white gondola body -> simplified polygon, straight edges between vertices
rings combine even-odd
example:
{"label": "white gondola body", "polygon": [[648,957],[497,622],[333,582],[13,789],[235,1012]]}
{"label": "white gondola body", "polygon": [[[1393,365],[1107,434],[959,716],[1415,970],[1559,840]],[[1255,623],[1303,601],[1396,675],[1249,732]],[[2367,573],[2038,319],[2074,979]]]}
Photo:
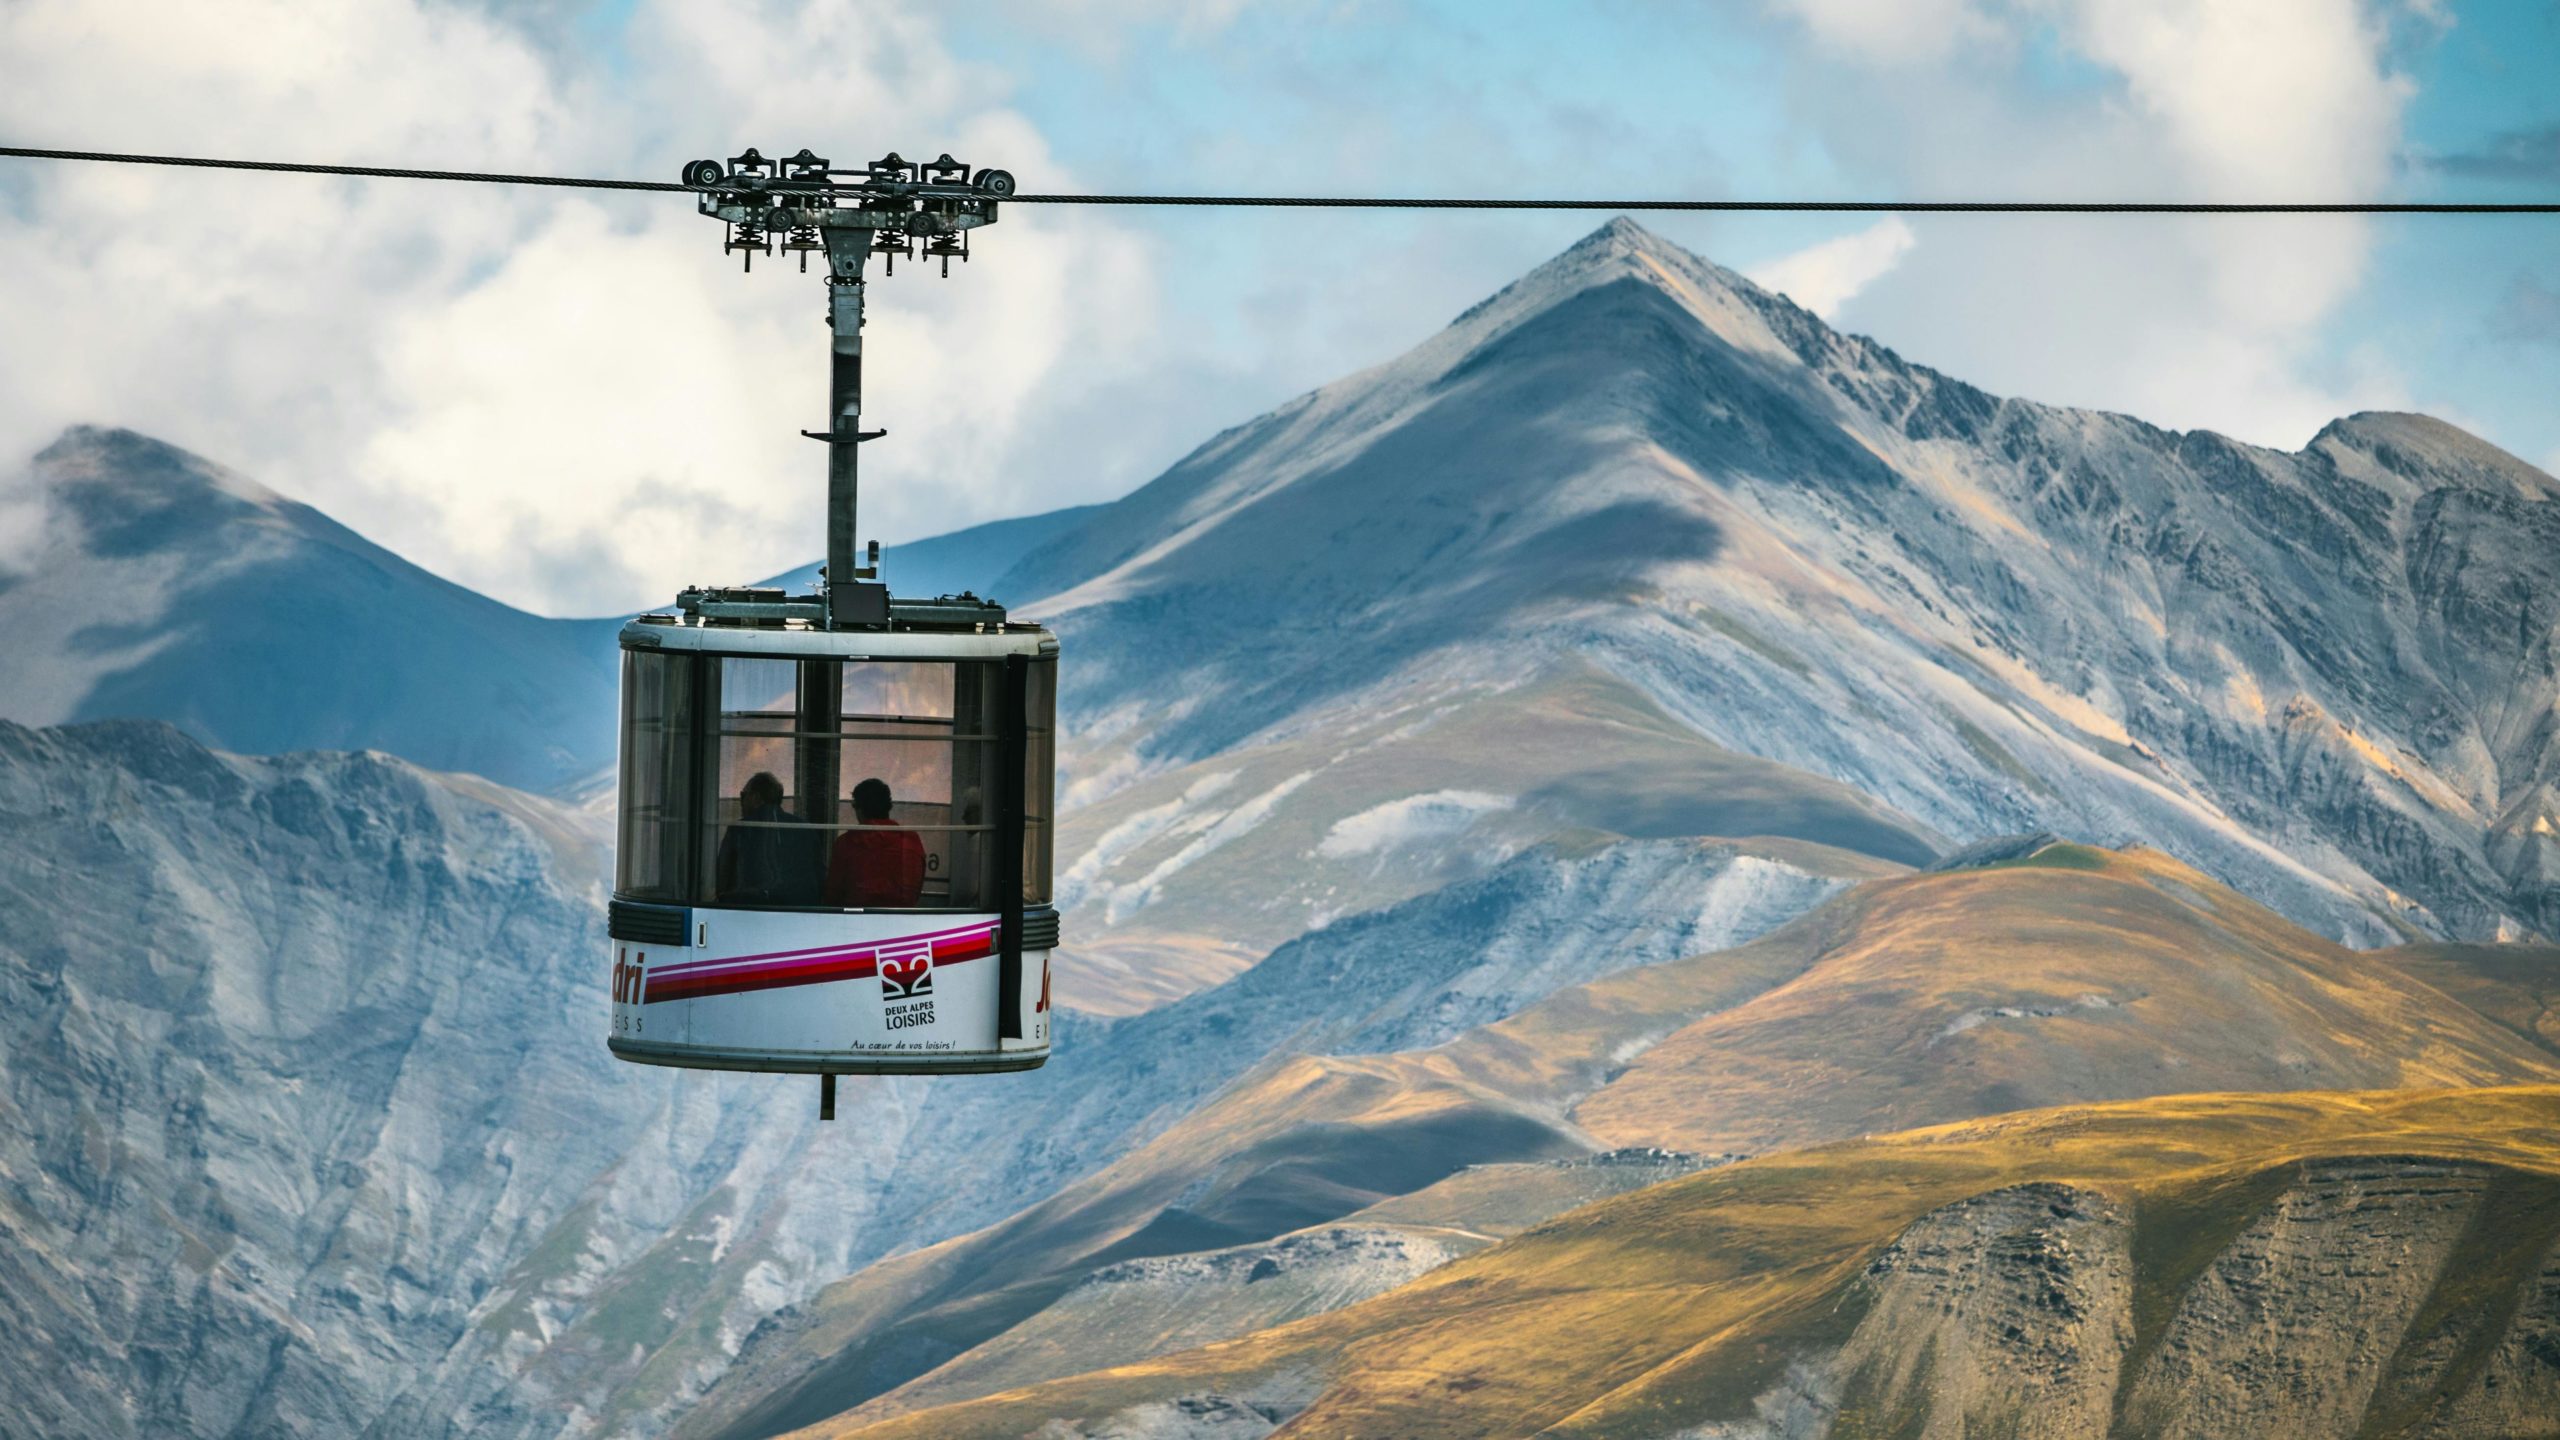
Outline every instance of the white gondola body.
{"label": "white gondola body", "polygon": [[[683,1067],[821,1073],[959,1073],[1036,1068],[1050,1045],[1050,960],[1058,923],[1047,901],[1050,756],[1057,642],[1035,626],[1007,625],[991,633],[863,632],[677,624],[659,620],[626,625],[623,827],[610,939],[611,1049],[626,1061]],[[807,812],[813,793],[830,819],[765,825],[789,844],[829,845],[864,822],[840,804],[857,772],[925,753],[908,734],[883,738],[882,729],[921,729],[934,760],[909,768],[934,777],[902,824],[929,852],[929,893],[890,909],[799,902],[747,908],[719,904],[710,870],[723,837],[757,828],[727,794],[753,768],[784,772],[812,746],[836,752],[815,792],[803,781],[788,803]],[[993,729],[999,669],[1033,673],[1019,747],[1020,819],[1010,831],[973,813],[979,791],[997,788]],[[843,701],[865,680],[888,676],[913,700],[919,674],[940,684],[938,712],[865,716]],[[727,678],[743,666],[757,677],[827,675],[825,699],[814,721],[807,679],[791,709]],[[1030,903],[1015,908],[1014,982],[1007,986],[1005,883],[1030,891]],[[1016,872],[996,862],[1027,833],[1034,839]]]}
{"label": "white gondola body", "polygon": [[614,1048],[631,1058],[695,1064],[724,1059],[745,1068],[858,1070],[868,1064],[928,1061],[952,1067],[1023,1068],[1045,1057],[1048,1047],[1048,950],[1025,950],[1016,1039],[999,1037],[999,915],[833,915],[694,909],[692,943],[675,947],[620,940],[614,944]]}

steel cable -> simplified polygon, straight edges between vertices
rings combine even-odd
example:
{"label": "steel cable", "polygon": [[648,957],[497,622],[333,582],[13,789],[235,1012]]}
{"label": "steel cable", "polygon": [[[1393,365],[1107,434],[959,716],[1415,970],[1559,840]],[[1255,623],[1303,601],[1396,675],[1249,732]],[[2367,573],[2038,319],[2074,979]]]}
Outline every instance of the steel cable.
{"label": "steel cable", "polygon": [[[1727,212],[2268,215],[2441,215],[2560,214],[2560,202],[2326,202],[1825,200],[1563,199],[1205,195],[1013,194],[1005,203],[1126,207],[1249,208]],[[175,156],[0,146],[2,157],[373,178],[445,181],[613,191],[702,193],[735,191],[736,184],[694,186],[673,182]],[[775,179],[759,187],[768,194],[825,193],[824,189]]]}

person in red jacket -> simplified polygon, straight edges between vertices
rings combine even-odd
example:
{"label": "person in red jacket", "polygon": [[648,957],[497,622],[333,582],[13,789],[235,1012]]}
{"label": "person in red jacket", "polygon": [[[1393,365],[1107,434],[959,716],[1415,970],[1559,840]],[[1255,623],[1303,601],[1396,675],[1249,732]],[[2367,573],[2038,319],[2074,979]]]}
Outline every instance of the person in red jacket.
{"label": "person in red jacket", "polygon": [[827,904],[846,907],[913,907],[920,903],[925,870],[924,846],[916,835],[899,830],[890,815],[893,797],[885,781],[869,777],[856,786],[851,794],[858,828],[847,830],[834,843],[825,888]]}

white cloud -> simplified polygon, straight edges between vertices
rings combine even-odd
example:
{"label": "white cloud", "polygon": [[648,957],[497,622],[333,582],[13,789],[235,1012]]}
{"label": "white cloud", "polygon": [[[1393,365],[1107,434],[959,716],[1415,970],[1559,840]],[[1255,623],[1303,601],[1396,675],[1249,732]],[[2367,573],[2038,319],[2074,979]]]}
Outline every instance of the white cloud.
{"label": "white cloud", "polygon": [[[585,613],[659,602],[674,583],[770,574],[815,555],[822,459],[795,431],[821,419],[824,354],[817,282],[718,255],[718,230],[679,199],[22,164],[0,171],[0,336],[54,337],[39,361],[13,340],[0,401],[0,471],[71,421],[131,424],[195,448],[330,512],[444,573],[522,604]],[[1354,7],[1284,1],[1081,0],[1054,13],[1006,0],[1057,66],[1093,48],[1145,57],[1163,32],[1223,78],[1205,106],[1133,66],[1101,115],[1078,109],[1078,162],[1101,187],[1518,190],[1540,175],[1607,191],[1734,194],[1776,165],[1832,186],[1922,196],[2379,192],[2407,100],[2370,14],[2347,0],[2119,5],[2100,0],[1776,0],[1795,77],[1788,114],[1738,117],[1701,102],[1693,132],[1510,55],[1483,33],[1401,17],[1330,70],[1284,44]],[[643,0],[609,47],[569,41],[557,6],[522,24],[441,0],[246,1],[222,7],[0,2],[0,133],[28,142],[664,177],[683,159],[747,145],[943,149],[1067,190],[1081,179],[1013,103],[1015,78],[944,43],[952,12],[912,0]],[[1572,238],[1554,217],[1126,214],[1014,208],[949,283],[902,273],[873,289],[870,415],[893,439],[864,449],[866,531],[891,539],[1115,493],[1223,424],[1402,347]],[[1885,222],[1762,268],[1763,279],[1989,388],[2296,444],[2331,414],[2398,394],[2389,364],[2337,365],[2319,332],[2364,274],[2369,238],[2357,221],[2147,221],[1923,218]],[[1413,71],[1405,42],[1436,45],[1446,64]],[[1312,20],[1243,37],[1269,11]],[[2028,73],[2054,53],[2089,74]],[[1706,243],[1738,233],[1699,222],[1683,236]]]}
{"label": "white cloud", "polygon": [[[2384,33],[2353,0],[2266,0],[2243,6],[2192,0],[2125,6],[2105,0],[1985,0],[1967,13],[2001,34],[1940,52],[1930,63],[1874,61],[1850,84],[1831,58],[1803,62],[1798,105],[1832,152],[1876,186],[1929,197],[2373,198],[2388,183],[2410,85],[2384,65]],[[1921,243],[1859,295],[1859,320],[1911,354],[1999,392],[2127,411],[2170,426],[2214,428],[2265,444],[2300,445],[2328,418],[2404,389],[2392,374],[2336,365],[2322,350],[2321,325],[2365,278],[2370,227],[2355,218],[1915,218]],[[2025,73],[2031,42],[2049,46],[2088,76],[2063,85]],[[1827,58],[1841,49],[1825,19],[1804,15],[1815,51]]]}
{"label": "white cloud", "polygon": [[1778,7],[1797,16],[1814,36],[1827,47],[1867,63],[1886,65],[1921,64],[1942,60],[1959,48],[1999,40],[2002,31],[1974,0],[1777,0]]}
{"label": "white cloud", "polygon": [[1783,294],[1819,316],[1830,319],[1846,301],[1894,268],[1917,240],[1901,217],[1890,216],[1862,230],[1824,241],[1752,268],[1747,274],[1756,284]]}
{"label": "white cloud", "polygon": [[2155,124],[2154,134],[2184,161],[2194,199],[2372,195],[2388,177],[2397,143],[2399,115],[2412,87],[2379,65],[2384,36],[2349,0],[2262,0],[2238,7],[2211,0],[2158,0],[2138,7],[2086,0],[2072,8],[2071,35],[2090,58],[2123,74],[2131,98]]}
{"label": "white cloud", "polygon": [[[746,277],[682,196],[618,197],[489,187],[32,165],[0,178],[0,335],[59,337],[40,365],[13,340],[11,384],[0,390],[0,451],[22,457],[73,421],[131,425],[194,448],[313,503],[441,573],[523,605],[588,613],[652,603],[683,579],[747,579],[804,561],[819,548],[823,454],[795,431],[823,423],[826,350],[821,282],[770,260]],[[1005,78],[951,56],[919,5],[644,0],[622,37],[619,69],[476,11],[423,0],[177,7],[30,0],[0,7],[0,132],[28,144],[655,177],[697,154],[877,139],[917,154],[940,149],[1073,185],[1032,125],[1004,107]],[[868,410],[895,438],[865,449],[865,533],[897,538],[1063,502],[1057,438],[1100,427],[1105,392],[1126,383],[1159,313],[1147,243],[1110,216],[1012,210],[947,283],[907,269],[872,287]]]}
{"label": "white cloud", "polygon": [[13,466],[0,471],[0,582],[25,572],[42,553],[49,540],[52,517],[44,493],[33,484],[31,471]]}

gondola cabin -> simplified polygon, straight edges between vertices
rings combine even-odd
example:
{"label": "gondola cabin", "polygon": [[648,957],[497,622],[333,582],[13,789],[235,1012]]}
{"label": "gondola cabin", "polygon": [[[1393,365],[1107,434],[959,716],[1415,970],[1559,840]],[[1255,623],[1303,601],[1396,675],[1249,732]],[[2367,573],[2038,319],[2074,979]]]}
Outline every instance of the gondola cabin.
{"label": "gondola cabin", "polygon": [[1036,1068],[1048,1055],[1048,964],[1058,925],[1049,901],[1057,642],[974,597],[887,605],[889,623],[878,629],[825,629],[789,613],[819,608],[772,591],[688,592],[678,613],[645,616],[623,627],[619,837],[610,921],[614,968],[611,1050],[627,1060],[674,1066],[832,1074],[977,1072]]}
{"label": "gondola cabin", "polygon": [[674,609],[623,626],[618,837],[611,913],[611,1052],[652,1065],[820,1074],[820,1118],[831,1118],[838,1074],[946,1074],[1034,1069],[1049,1055],[1049,960],[1059,932],[1050,897],[1057,641],[973,595],[900,602],[878,580],[877,544],[856,555],[858,450],[887,432],[861,428],[862,333],[868,260],[968,260],[970,232],[993,223],[1015,183],[1006,171],[888,157],[843,170],[806,150],[778,163],[752,150],[685,166],[682,184],[723,228],[723,254],[824,258],[830,349],[827,428],[801,432],[826,446],[827,516],[821,588],[797,598],[777,589],[686,590]]}

